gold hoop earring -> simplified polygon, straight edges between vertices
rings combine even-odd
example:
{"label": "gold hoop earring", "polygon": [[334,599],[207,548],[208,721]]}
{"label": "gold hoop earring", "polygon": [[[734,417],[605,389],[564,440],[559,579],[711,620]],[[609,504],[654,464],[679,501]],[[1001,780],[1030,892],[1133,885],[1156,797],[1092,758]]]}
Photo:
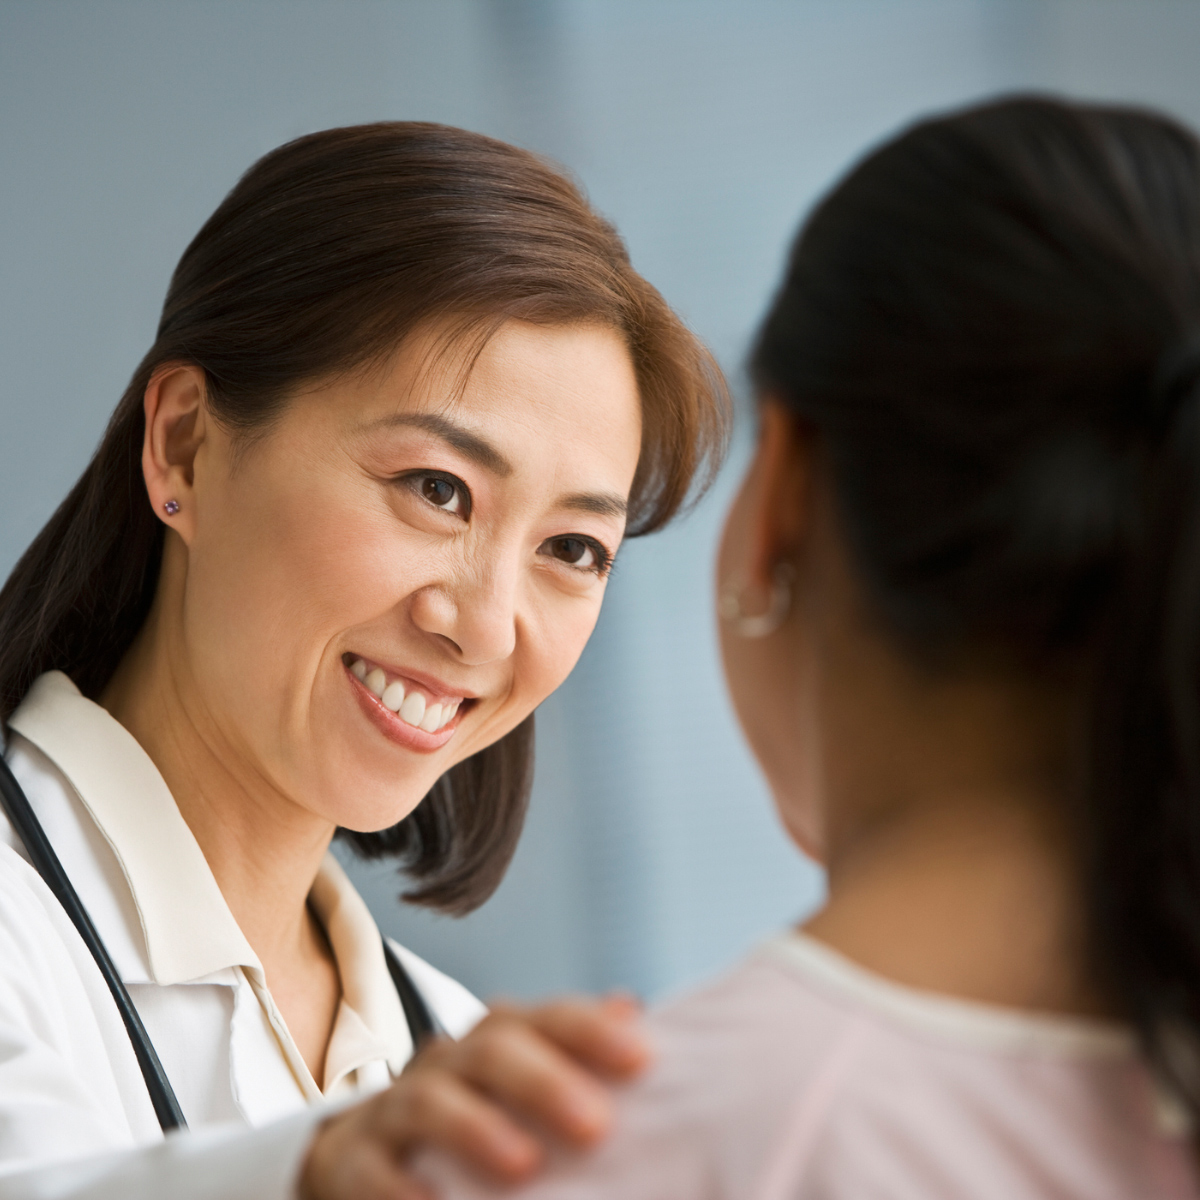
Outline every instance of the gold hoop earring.
{"label": "gold hoop earring", "polygon": [[748,615],[744,613],[742,601],[744,586],[736,582],[730,583],[721,588],[718,604],[718,611],[721,618],[731,625],[736,634],[744,638],[757,639],[771,635],[781,627],[790,612],[793,598],[792,584],[795,578],[795,568],[789,562],[781,562],[774,568],[767,610],[760,614]]}

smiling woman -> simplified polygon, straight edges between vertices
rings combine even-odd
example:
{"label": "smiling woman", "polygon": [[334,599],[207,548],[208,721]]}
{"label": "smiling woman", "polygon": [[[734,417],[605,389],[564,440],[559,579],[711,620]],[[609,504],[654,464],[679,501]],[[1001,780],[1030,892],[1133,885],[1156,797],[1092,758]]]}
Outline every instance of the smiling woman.
{"label": "smiling woman", "polygon": [[[414,1002],[451,1034],[465,1034],[484,1012],[471,996],[400,947],[384,948],[363,905],[326,851],[336,833],[366,856],[394,855],[413,881],[408,899],[459,914],[482,904],[500,881],[520,833],[531,774],[533,709],[568,675],[592,631],[621,539],[660,528],[718,462],[727,429],[725,390],[713,361],[629,263],[620,239],[563,177],[526,152],[445,126],[393,123],[317,133],[274,151],[248,172],[187,249],[172,280],[156,342],[134,375],[91,464],[0,591],[0,713],[11,733],[6,756],[111,952],[192,1126],[230,1119],[267,1128],[207,1152],[189,1138],[173,1139],[150,1160],[130,1149],[160,1137],[126,1038],[89,956],[8,829],[0,850],[0,941],[6,945],[0,1040],[23,1050],[0,1058],[0,1168],[23,1195],[288,1196],[353,1197],[402,1172],[403,1151],[421,1141],[451,1146],[479,1165],[512,1175],[532,1168],[538,1145],[483,1097],[499,1097],[563,1136],[588,1139],[604,1127],[604,1097],[587,1071],[621,1075],[642,1059],[622,1005],[559,1005],[489,1017],[457,1045],[434,1046],[388,1088],[411,1054]],[[381,1093],[319,1126],[313,1113],[270,1124],[323,1098]],[[125,1151],[67,1185],[45,1165],[102,1151]],[[36,1059],[36,1104],[9,1068]],[[30,959],[29,940],[53,945],[53,969]],[[61,1025],[26,1015],[61,1011]]]}

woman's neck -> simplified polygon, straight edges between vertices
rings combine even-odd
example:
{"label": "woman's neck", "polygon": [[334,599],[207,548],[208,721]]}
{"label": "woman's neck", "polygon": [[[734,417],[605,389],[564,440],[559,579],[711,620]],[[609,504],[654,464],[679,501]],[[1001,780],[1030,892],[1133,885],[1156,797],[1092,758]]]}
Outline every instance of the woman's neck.
{"label": "woman's neck", "polygon": [[329,823],[284,797],[251,762],[178,667],[183,657],[173,652],[157,606],[100,698],[101,704],[133,735],[158,768],[207,861],[233,915],[268,972],[271,964],[311,953],[316,932],[305,902],[334,832]]}
{"label": "woman's neck", "polygon": [[260,960],[270,993],[314,1079],[322,1086],[327,1052],[341,997],[341,981],[332,949],[306,901],[335,829],[330,824],[292,801],[250,762],[237,740],[208,707],[181,667],[187,660],[162,617],[161,591],[149,618],[101,696],[101,703],[134,737],[157,766],[204,855],[233,916]]}
{"label": "woman's neck", "polygon": [[806,931],[868,968],[911,987],[1006,1007],[1072,1014],[1107,1015],[1106,1006],[1089,984],[1080,891],[1067,837],[1037,798],[1000,793],[990,796],[960,796],[918,806],[861,830],[830,862],[828,905],[806,925]]}
{"label": "woman's neck", "polygon": [[843,584],[844,594],[823,627],[816,673],[823,853],[828,868],[829,902],[807,930],[868,967],[911,986],[1004,1006],[1074,1013],[1103,1013],[1089,968],[1075,793],[1082,718],[1081,690],[1066,681],[1041,680],[1026,668],[980,652],[945,671],[925,668],[880,635]]}

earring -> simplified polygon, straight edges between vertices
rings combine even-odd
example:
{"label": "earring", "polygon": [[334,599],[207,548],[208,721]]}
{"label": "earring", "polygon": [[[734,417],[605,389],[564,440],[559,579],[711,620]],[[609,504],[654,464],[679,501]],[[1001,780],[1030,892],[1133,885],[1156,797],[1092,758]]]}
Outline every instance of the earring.
{"label": "earring", "polygon": [[172,516],[176,515],[180,510],[180,505],[176,499],[168,499],[163,506],[167,515]]}
{"label": "earring", "polygon": [[782,625],[790,611],[793,597],[792,586],[795,576],[795,569],[791,563],[781,562],[774,568],[768,606],[762,614],[748,615],[743,612],[742,596],[744,589],[742,585],[732,582],[722,587],[718,603],[718,611],[721,618],[731,624],[735,633],[742,637],[754,639],[766,637],[777,631]]}

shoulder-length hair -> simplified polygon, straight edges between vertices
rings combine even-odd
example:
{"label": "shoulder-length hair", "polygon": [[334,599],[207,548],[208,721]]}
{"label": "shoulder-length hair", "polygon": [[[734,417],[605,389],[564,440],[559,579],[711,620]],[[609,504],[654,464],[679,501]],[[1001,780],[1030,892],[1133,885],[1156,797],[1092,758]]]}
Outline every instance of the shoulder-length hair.
{"label": "shoulder-length hair", "polygon": [[[86,471],[16,565],[0,594],[0,720],[7,720],[36,677],[48,669],[63,669],[88,697],[99,696],[148,614],[161,566],[164,527],[150,508],[142,474],[143,394],[156,368],[183,361],[204,370],[209,404],[217,418],[241,436],[261,430],[305,383],[385,359],[416,326],[441,319],[484,337],[507,318],[551,325],[589,320],[620,332],[635,366],[644,420],[641,453],[629,501],[629,536],[658,530],[712,476],[727,439],[729,406],[721,374],[710,355],[630,263],[623,242],[568,179],[531,153],[464,130],[426,123],[390,122],[317,132],[279,147],[250,168],[188,246],[171,280],[154,344],[137,368]],[[380,833],[340,833],[365,857],[397,856],[414,883],[406,900],[461,914],[482,904],[500,883],[520,835],[532,780],[533,716],[505,737],[448,771],[408,818]]]}

